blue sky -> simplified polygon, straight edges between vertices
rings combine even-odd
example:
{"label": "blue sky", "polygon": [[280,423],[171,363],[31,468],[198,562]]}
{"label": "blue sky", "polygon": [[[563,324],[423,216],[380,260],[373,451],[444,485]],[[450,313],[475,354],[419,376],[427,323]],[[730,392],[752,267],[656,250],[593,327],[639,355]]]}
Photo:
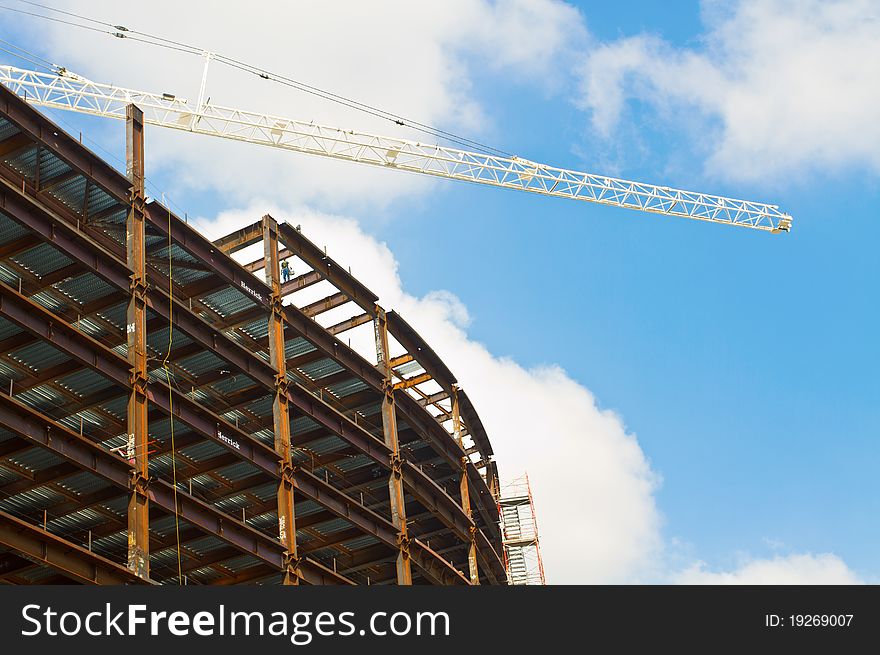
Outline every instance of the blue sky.
{"label": "blue sky", "polygon": [[[627,156],[624,176],[778,203],[796,218],[792,233],[779,236],[634,213],[621,210],[468,187],[443,190],[443,202],[381,232],[401,260],[401,277],[416,291],[433,289],[448,252],[455,250],[460,267],[447,267],[445,285],[461,297],[473,314],[472,336],[528,365],[555,361],[597,394],[601,404],[620,412],[664,480],[657,497],[666,521],[665,534],[689,541],[704,560],[731,566],[740,552],[767,554],[775,549],[837,553],[854,568],[874,577],[880,569],[878,556],[880,495],[876,473],[880,465],[880,385],[878,381],[880,314],[876,300],[880,263],[874,249],[880,234],[877,177],[863,170],[846,170],[764,186],[707,179],[697,154],[670,180],[663,165],[682,138],[645,120],[636,126],[650,148],[646,164]],[[583,130],[583,116],[562,99],[532,99],[505,84],[485,93],[507,99],[501,112],[513,127],[504,131],[504,147],[543,161],[595,171],[595,163],[572,154],[573,139],[581,151],[608,147]],[[691,45],[702,33],[697,3],[676,3],[675,9],[649,2],[580,7],[596,37],[613,38],[649,30],[676,45]],[[432,248],[416,248],[428,230]]]}
{"label": "blue sky", "polygon": [[[498,357],[509,357],[525,368],[558,363],[569,377],[593,393],[600,408],[617,412],[661,482],[654,493],[665,552],[673,567],[701,560],[714,570],[734,570],[746,561],[807,553],[834,553],[862,580],[880,580],[880,477],[880,385],[878,381],[880,317],[876,288],[880,270],[875,244],[880,240],[878,168],[849,139],[795,159],[790,146],[775,165],[774,153],[732,149],[718,165],[712,154],[732,118],[711,101],[681,102],[674,69],[629,71],[621,78],[631,93],[609,134],[592,123],[597,98],[585,103],[582,90],[591,53],[649,35],[672,62],[683,52],[695,53],[736,78],[749,78],[718,41],[718,15],[755,5],[735,2],[722,11],[713,3],[574,3],[584,28],[542,81],[497,69],[486,54],[465,54],[470,96],[480,106],[489,126],[467,132],[505,149],[545,163],[625,177],[779,204],[795,218],[792,233],[779,235],[448,182],[401,194],[360,211],[350,202],[342,209],[394,253],[406,292],[418,298],[440,288],[457,295],[471,315],[466,334]],[[238,199],[181,181],[176,167],[159,167],[151,179],[192,215],[207,216],[241,203]],[[120,154],[122,126],[63,116]],[[579,461],[559,461],[558,475],[578,477]],[[5,24],[1,37],[20,42],[25,28]],[[20,43],[45,54],[61,45]],[[286,61],[257,62],[295,74]],[[534,423],[534,439],[553,439]],[[803,97],[794,105],[806,107],[814,98]],[[796,110],[790,121],[807,120]]]}
{"label": "blue sky", "polygon": [[[619,411],[664,479],[658,497],[669,535],[686,535],[703,557],[715,561],[731,558],[738,551],[766,551],[765,537],[799,549],[835,552],[866,572],[877,571],[878,523],[870,518],[880,507],[877,483],[880,385],[876,373],[879,321],[874,288],[880,269],[872,247],[880,232],[871,200],[878,201],[878,193],[846,182],[829,198],[825,184],[813,191],[802,186],[782,189],[773,196],[796,218],[794,231],[780,236],[629,213],[624,211],[470,188],[446,192],[436,211],[427,211],[381,233],[401,259],[403,279],[416,290],[436,287],[436,271],[447,268],[444,284],[462,298],[473,314],[472,336],[528,365],[555,361],[597,394],[602,405]],[[632,177],[657,180],[650,169],[632,168]],[[426,230],[433,235],[430,249],[416,249]],[[443,264],[450,251],[456,252],[459,268]],[[726,191],[748,195],[746,187]]]}

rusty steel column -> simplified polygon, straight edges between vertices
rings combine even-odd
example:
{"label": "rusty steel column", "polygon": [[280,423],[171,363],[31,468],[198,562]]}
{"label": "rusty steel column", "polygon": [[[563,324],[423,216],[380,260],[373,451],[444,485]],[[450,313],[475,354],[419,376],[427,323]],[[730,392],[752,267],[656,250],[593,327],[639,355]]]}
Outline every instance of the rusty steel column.
{"label": "rusty steel column", "polygon": [[500,482],[497,473],[497,467],[494,462],[491,462],[489,466],[487,466],[487,476],[489,479],[487,485],[492,496],[496,500],[500,499]]}
{"label": "rusty steel column", "polygon": [[270,362],[275,372],[275,389],[273,407],[274,446],[279,458],[279,470],[280,476],[277,497],[279,539],[285,549],[285,559],[283,567],[283,585],[299,584],[300,574],[298,570],[299,561],[297,553],[294,504],[294,469],[292,457],[288,395],[289,388],[287,377],[279,258],[278,253],[278,226],[274,219],[269,215],[262,217],[262,233],[266,282],[272,292],[270,303],[271,309],[268,321],[268,334]]}
{"label": "rusty steel column", "polygon": [[[460,488],[462,509],[469,518],[473,521],[473,516],[471,508],[467,472],[467,457],[463,456],[461,460],[461,475]],[[471,584],[479,585],[479,573],[477,563],[476,532],[476,527],[472,527],[468,552],[469,571]],[[452,404],[453,432],[456,443],[464,450],[464,445],[461,430],[460,408],[457,391],[457,387],[452,385]]]}
{"label": "rusty steel column", "polygon": [[376,305],[374,324],[378,365],[384,376],[383,387],[384,391],[382,407],[383,434],[385,443],[391,450],[391,473],[389,479],[389,491],[392,522],[398,533],[398,555],[396,561],[397,581],[398,585],[412,585],[412,579],[405,505],[404,488],[398,438],[394,392],[391,372],[386,314],[382,308]]}
{"label": "rusty steel column", "polygon": [[127,568],[141,578],[149,579],[149,522],[147,488],[149,474],[148,467],[148,423],[146,327],[145,214],[144,149],[144,135],[143,112],[132,103],[126,107],[126,171],[130,183],[130,207],[126,224],[127,265],[132,272],[130,286],[131,294],[128,306],[126,327],[128,361],[130,365],[130,389],[127,410],[127,454],[132,467],[131,491],[128,507],[128,547]]}

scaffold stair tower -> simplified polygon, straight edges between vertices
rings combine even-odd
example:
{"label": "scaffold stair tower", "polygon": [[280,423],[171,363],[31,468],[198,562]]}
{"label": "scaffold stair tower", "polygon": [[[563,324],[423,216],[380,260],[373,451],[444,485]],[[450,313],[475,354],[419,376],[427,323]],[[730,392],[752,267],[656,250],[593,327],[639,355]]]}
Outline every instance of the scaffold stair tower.
{"label": "scaffold stair tower", "polygon": [[499,513],[502,530],[505,568],[508,576],[508,585],[546,585],[540,548],[536,514],[528,474],[502,486],[499,502]]}

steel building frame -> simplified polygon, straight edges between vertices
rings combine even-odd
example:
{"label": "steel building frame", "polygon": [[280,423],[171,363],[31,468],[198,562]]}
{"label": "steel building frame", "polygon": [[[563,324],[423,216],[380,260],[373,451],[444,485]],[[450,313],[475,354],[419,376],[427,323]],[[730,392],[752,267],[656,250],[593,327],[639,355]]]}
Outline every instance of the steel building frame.
{"label": "steel building frame", "polygon": [[[475,410],[444,362],[400,316],[377,305],[379,298],[292,226],[269,216],[212,243],[167,208],[144,197],[143,115],[132,105],[127,115],[128,175],[121,174],[12,93],[0,87],[0,581],[16,583],[357,584],[505,584],[497,506],[498,477],[490,442]],[[370,323],[374,329],[377,360],[372,364],[344,343],[342,334]],[[305,271],[287,282],[279,279],[279,259],[291,257]],[[262,242],[263,258],[243,265],[233,255]],[[329,290],[322,300],[302,304],[295,294],[310,287]],[[329,325],[326,316],[346,315]]]}

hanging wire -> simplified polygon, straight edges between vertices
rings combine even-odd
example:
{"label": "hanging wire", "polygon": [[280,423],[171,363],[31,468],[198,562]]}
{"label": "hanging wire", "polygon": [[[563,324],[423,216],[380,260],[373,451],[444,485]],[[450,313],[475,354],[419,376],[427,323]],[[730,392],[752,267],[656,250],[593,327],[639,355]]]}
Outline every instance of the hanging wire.
{"label": "hanging wire", "polygon": [[[513,157],[511,153],[430,125],[321,88],[259,67],[219,53],[211,53],[211,57],[222,64],[315,96],[323,99],[390,122],[439,139],[443,139],[464,147],[478,150],[486,154]],[[86,16],[28,0],[18,0],[25,4],[102,26],[109,30],[10,7],[0,4],[0,8],[34,17],[113,36],[167,49],[200,56],[208,54],[204,49],[188,44]]]}
{"label": "hanging wire", "polygon": [[173,310],[172,243],[172,218],[170,209],[168,209],[168,283],[169,305],[169,329],[167,350],[162,362],[168,389],[171,449],[172,475],[174,504],[175,530],[177,546],[178,584],[182,585],[183,578],[182,573],[179,521],[177,477],[176,472],[176,453],[171,375],[169,367],[169,359],[172,351],[173,339]]}
{"label": "hanging wire", "polygon": [[399,126],[408,127],[416,131],[438,138],[444,138],[459,145],[476,149],[488,154],[495,154],[505,156],[513,156],[511,153],[459,135],[378,108],[331,92],[303,82],[218,54],[214,56],[216,60],[229,66],[258,76],[330,101],[392,122]]}
{"label": "hanging wire", "polygon": [[[108,33],[108,31],[57,18],[23,10],[5,5],[0,5],[0,9],[4,9],[10,11],[20,14],[43,19],[49,21],[76,27],[101,33]],[[48,8],[53,11],[59,11],[59,10]]]}
{"label": "hanging wire", "polygon": [[54,64],[36,54],[5,40],[0,39],[0,43],[14,49],[10,50],[6,48],[0,47],[0,51],[5,52],[16,58],[26,61],[37,67],[46,69],[51,72],[56,71],[58,67]]}
{"label": "hanging wire", "polygon": [[0,39],[0,43],[4,43],[6,45],[26,54],[27,55],[44,63],[51,68],[57,68],[57,64],[50,61],[31,51],[3,39]]}

